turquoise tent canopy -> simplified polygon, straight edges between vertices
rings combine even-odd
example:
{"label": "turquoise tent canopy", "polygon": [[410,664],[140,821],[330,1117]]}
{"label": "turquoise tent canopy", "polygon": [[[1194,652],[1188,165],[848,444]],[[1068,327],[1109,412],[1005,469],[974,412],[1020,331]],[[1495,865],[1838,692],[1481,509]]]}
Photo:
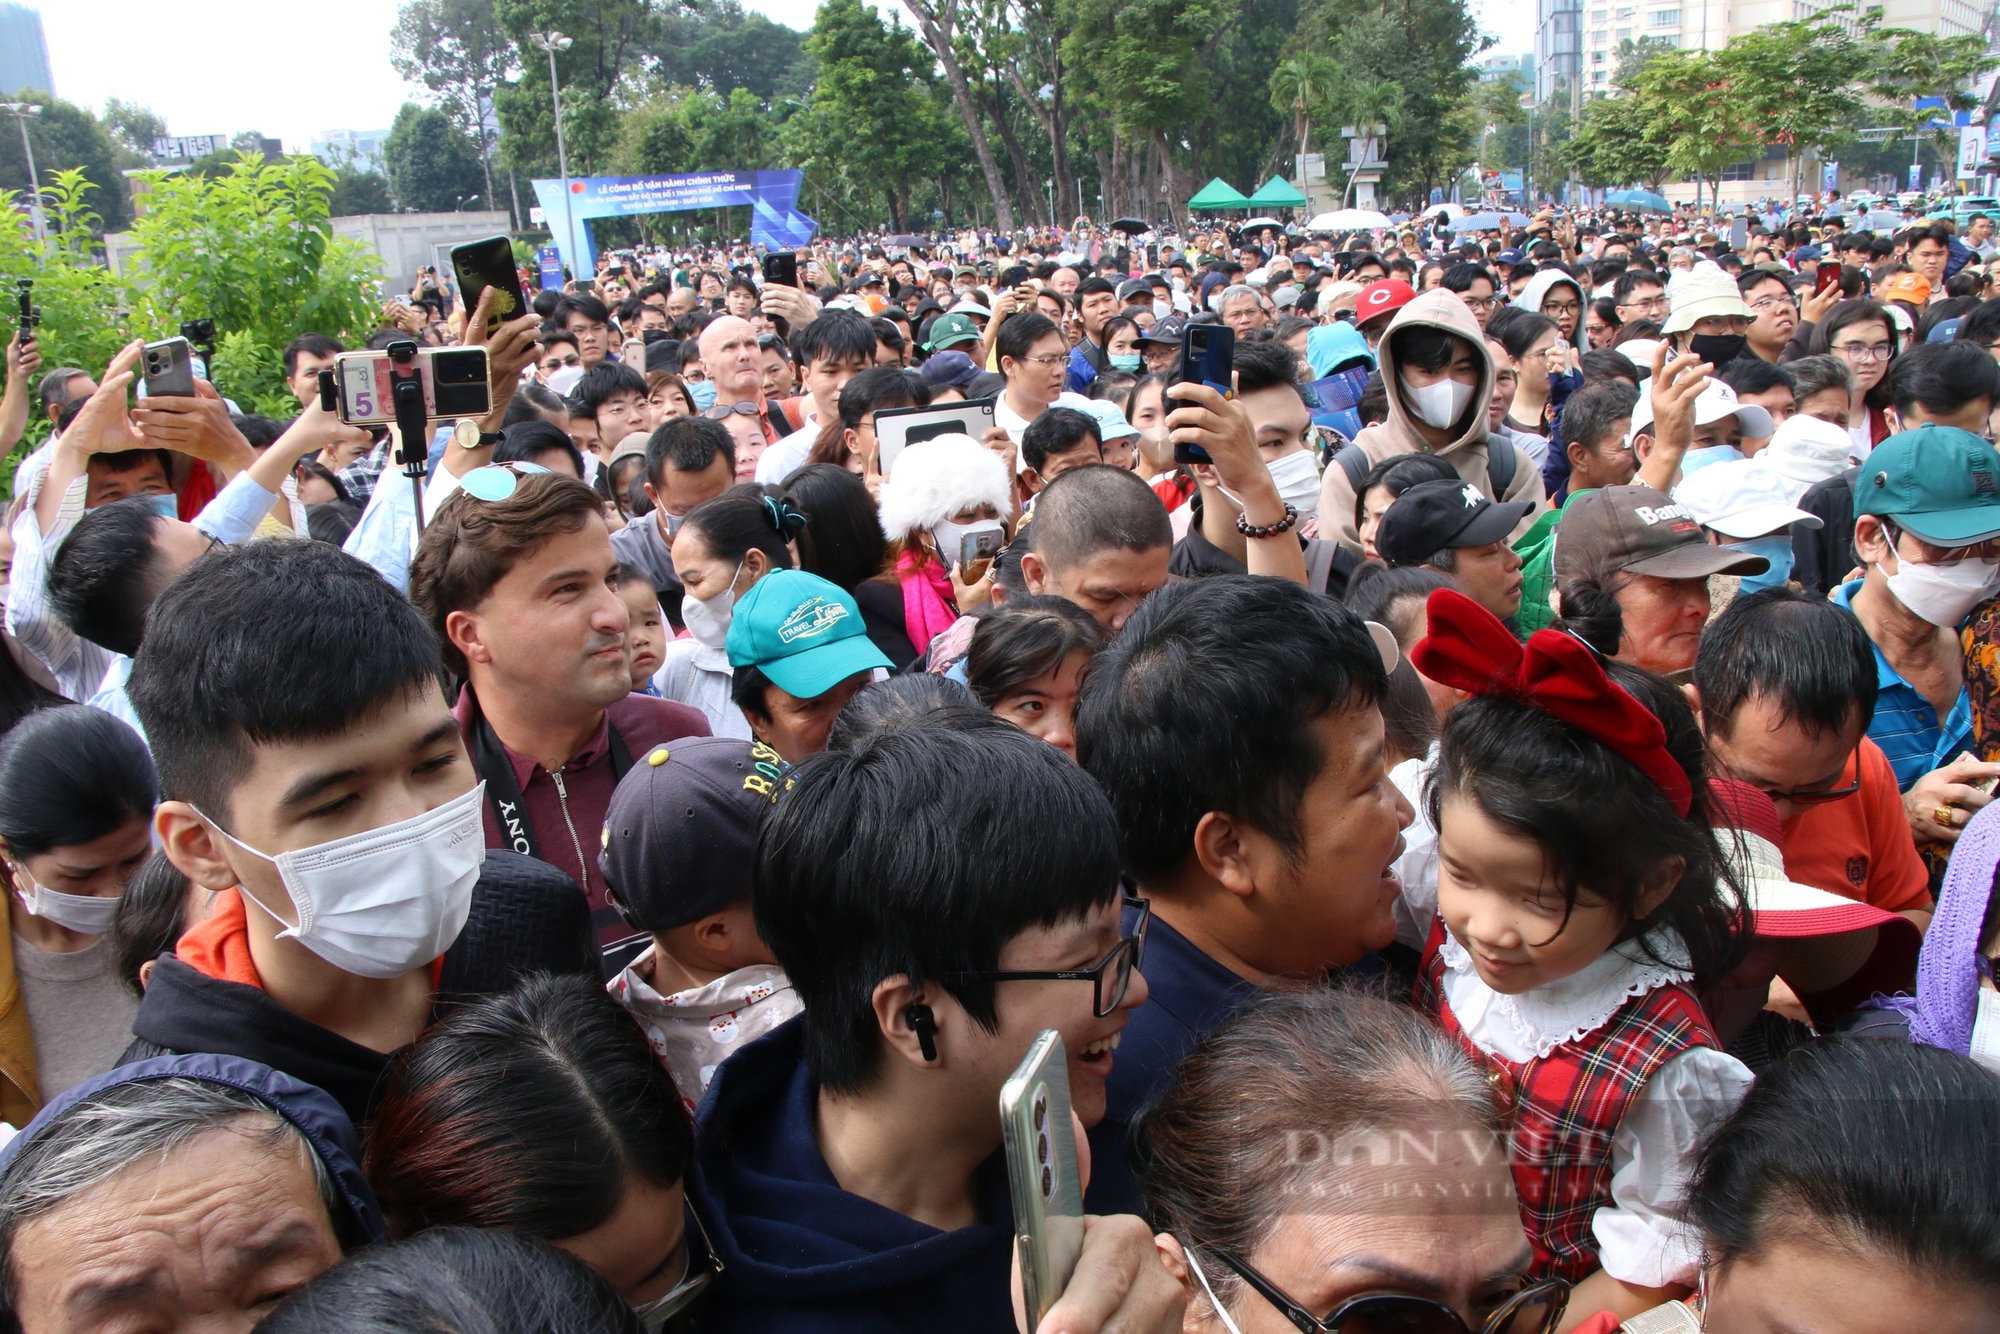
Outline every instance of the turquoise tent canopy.
{"label": "turquoise tent canopy", "polygon": [[1274,176],[1248,198],[1249,205],[1267,207],[1303,207],[1307,202],[1306,196],[1295,187],[1278,176]]}
{"label": "turquoise tent canopy", "polygon": [[1206,211],[1248,207],[1252,201],[1220,178],[1216,176],[1187,202],[1190,209]]}

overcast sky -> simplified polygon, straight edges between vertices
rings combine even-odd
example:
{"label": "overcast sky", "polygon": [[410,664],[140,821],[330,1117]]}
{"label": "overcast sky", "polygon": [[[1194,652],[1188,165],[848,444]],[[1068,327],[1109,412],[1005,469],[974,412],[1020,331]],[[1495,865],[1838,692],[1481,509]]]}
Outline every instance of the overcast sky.
{"label": "overcast sky", "polygon": [[[145,104],[164,117],[171,134],[230,134],[255,128],[298,150],[326,129],[385,129],[410,92],[387,63],[388,39],[399,0],[342,0],[331,6],[274,4],[269,0],[186,0],[167,7],[150,0],[25,0],[42,13],[58,95],[99,110],[111,96]],[[1500,50],[1523,51],[1532,43],[1533,0],[1472,0],[1488,31],[1504,35]],[[799,29],[809,28],[817,0],[746,0],[746,6]]]}

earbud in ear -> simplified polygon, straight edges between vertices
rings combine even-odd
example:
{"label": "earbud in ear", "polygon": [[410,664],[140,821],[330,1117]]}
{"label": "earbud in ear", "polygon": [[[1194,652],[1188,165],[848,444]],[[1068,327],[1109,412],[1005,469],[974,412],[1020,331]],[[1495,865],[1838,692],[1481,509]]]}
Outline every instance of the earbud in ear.
{"label": "earbud in ear", "polygon": [[926,1062],[935,1062],[938,1058],[936,1043],[936,1026],[933,1012],[929,1006],[922,1004],[912,1004],[905,1010],[905,1020],[917,1037],[922,1055]]}

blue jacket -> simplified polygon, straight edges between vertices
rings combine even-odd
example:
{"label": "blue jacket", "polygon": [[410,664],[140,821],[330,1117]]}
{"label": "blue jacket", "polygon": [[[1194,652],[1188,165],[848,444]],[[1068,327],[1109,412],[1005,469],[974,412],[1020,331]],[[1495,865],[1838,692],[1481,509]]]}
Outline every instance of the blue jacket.
{"label": "blue jacket", "polygon": [[4,1179],[26,1147],[79,1103],[118,1086],[174,1078],[187,1078],[230,1087],[258,1099],[303,1135],[332,1181],[341,1207],[333,1222],[345,1249],[382,1241],[386,1237],[378,1203],[360,1168],[358,1137],[350,1120],[330,1095],[291,1076],[246,1058],[208,1053],[160,1056],[119,1067],[71,1088],[45,1106],[0,1152],[0,1179]]}
{"label": "blue jacket", "polygon": [[1164,1090],[1175,1068],[1198,1041],[1242,1005],[1260,995],[1259,989],[1208,956],[1157,915],[1150,922],[1142,970],[1149,989],[1149,1000],[1134,1011],[1123,1033],[1107,1083],[1107,1106],[1104,1120],[1089,1132],[1093,1163],[1085,1207],[1090,1214],[1146,1213],[1128,1159],[1128,1131],[1137,1112]]}
{"label": "blue jacket", "polygon": [[817,1087],[803,1061],[803,1021],[795,1019],[733,1053],[715,1075],[697,1115],[697,1157],[687,1187],[725,1269],[702,1307],[699,1330],[751,1334],[936,1334],[1014,1334],[1010,1286],[1012,1216],[1002,1153],[983,1166],[976,1183],[987,1221],[946,1233],[842,1189],[826,1164],[815,1137]]}

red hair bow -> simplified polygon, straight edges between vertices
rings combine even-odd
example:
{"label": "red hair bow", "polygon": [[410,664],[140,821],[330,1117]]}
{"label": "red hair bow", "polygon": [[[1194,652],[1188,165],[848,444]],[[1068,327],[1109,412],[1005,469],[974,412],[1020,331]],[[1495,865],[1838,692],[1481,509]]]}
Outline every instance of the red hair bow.
{"label": "red hair bow", "polygon": [[1412,648],[1410,661],[1426,678],[1474,695],[1498,695],[1514,699],[1568,724],[1621,754],[1656,784],[1683,817],[1689,812],[1693,793],[1686,774],[1667,749],[1664,725],[1651,711],[1608,677],[1593,651],[1574,637],[1558,630],[1539,630],[1523,646],[1490,611],[1453,589],[1439,589],[1428,596],[1428,635]]}

